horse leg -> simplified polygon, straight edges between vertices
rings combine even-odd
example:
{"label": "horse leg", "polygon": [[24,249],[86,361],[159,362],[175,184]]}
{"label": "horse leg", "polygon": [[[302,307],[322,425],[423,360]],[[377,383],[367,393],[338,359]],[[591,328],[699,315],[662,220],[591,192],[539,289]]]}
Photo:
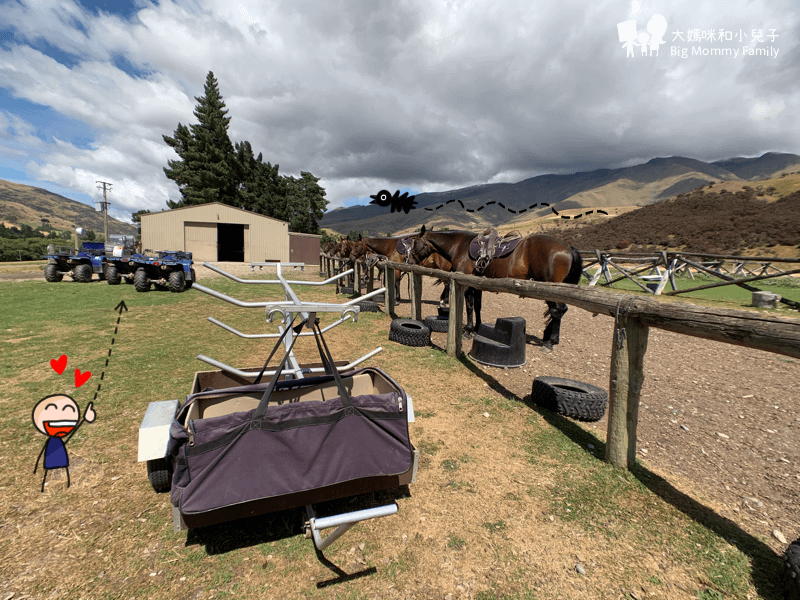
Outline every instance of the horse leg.
{"label": "horse leg", "polygon": [[550,301],[546,301],[548,308],[545,312],[545,316],[548,317],[547,324],[543,336],[543,346],[551,351],[554,344],[558,344],[559,340],[561,319],[568,309],[567,305],[563,303],[558,303]]}
{"label": "horse leg", "polygon": [[471,337],[472,332],[474,331],[473,320],[474,296],[474,288],[466,288],[464,291],[464,296],[467,318],[467,323],[465,327],[465,333],[467,338]]}
{"label": "horse leg", "polygon": [[474,331],[478,333],[481,323],[482,294],[482,290],[478,289],[473,289],[474,297],[475,323]]}
{"label": "horse leg", "polygon": [[399,303],[401,299],[400,290],[401,289],[400,285],[402,277],[404,273],[400,271],[395,270],[395,287],[396,301]]}

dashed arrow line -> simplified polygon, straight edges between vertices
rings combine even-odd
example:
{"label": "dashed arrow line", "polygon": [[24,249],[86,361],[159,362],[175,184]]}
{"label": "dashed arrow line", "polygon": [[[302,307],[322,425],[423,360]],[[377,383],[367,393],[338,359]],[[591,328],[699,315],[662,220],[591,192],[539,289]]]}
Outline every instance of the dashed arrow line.
{"label": "dashed arrow line", "polygon": [[119,315],[117,319],[109,350],[107,356],[104,367],[104,369],[101,374],[97,389],[94,396],[94,400],[96,400],[100,391],[104,377],[105,371],[109,364],[109,361],[111,356],[119,326],[123,310],[128,312],[128,309],[123,299],[114,309],[119,311]]}

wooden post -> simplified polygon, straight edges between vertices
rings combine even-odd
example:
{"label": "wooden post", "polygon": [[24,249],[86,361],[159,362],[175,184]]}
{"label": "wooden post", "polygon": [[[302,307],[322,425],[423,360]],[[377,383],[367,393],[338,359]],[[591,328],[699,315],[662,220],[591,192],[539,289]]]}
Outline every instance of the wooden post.
{"label": "wooden post", "polygon": [[418,320],[418,321],[422,319],[422,313],[421,309],[422,299],[422,274],[410,273],[411,289],[410,297],[411,303],[411,319]]}
{"label": "wooden post", "polygon": [[370,292],[374,291],[374,266],[370,266],[368,269],[368,277],[366,285],[366,293],[370,293]]}
{"label": "wooden post", "polygon": [[332,269],[331,263],[331,259],[330,257],[326,257],[325,262],[326,260],[326,277],[324,278],[328,279],[331,277]]}
{"label": "wooden post", "polygon": [[455,280],[451,280],[449,303],[450,308],[449,313],[446,352],[448,356],[458,357],[461,353],[464,293],[463,293],[464,287]]}
{"label": "wooden post", "polygon": [[388,314],[394,317],[395,313],[396,298],[395,295],[395,269],[385,265],[385,275],[384,279],[386,290],[385,294],[386,304],[385,302],[386,308]]}
{"label": "wooden post", "polygon": [[636,462],[636,442],[640,396],[644,378],[643,369],[643,361],[647,346],[649,328],[636,318],[618,317],[615,322],[615,330],[612,344],[611,367],[609,388],[608,423],[606,451],[606,460],[614,465],[630,469]]}

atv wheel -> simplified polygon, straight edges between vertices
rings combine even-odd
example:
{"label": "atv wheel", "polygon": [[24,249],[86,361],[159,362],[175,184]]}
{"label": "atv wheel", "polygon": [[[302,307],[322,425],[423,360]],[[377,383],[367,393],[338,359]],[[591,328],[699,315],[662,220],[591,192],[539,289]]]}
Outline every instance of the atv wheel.
{"label": "atv wheel", "polygon": [[430,345],[430,330],[426,325],[419,321],[410,319],[394,319],[390,326],[389,339],[406,346],[419,347]]}
{"label": "atv wheel", "polygon": [[169,288],[171,292],[175,293],[179,293],[183,291],[185,286],[185,279],[183,271],[176,271],[178,270],[170,272],[168,280]]}
{"label": "atv wheel", "polygon": [[90,265],[82,264],[74,267],[73,272],[73,279],[78,282],[85,283],[91,282],[92,276],[92,268]]}
{"label": "atv wheel", "polygon": [[106,269],[105,278],[109,285],[119,285],[121,282],[121,277],[115,264],[107,264]]}
{"label": "atv wheel", "polygon": [[163,458],[147,461],[147,468],[148,478],[153,488],[157,492],[161,492],[170,491],[171,485],[172,473],[167,460]]}
{"label": "atv wheel", "polygon": [[143,268],[138,268],[134,275],[134,285],[137,292],[148,292],[151,287],[151,283],[148,278],[146,270]]}
{"label": "atv wheel", "polygon": [[553,377],[536,377],[533,382],[531,398],[534,404],[568,417],[584,421],[599,421],[605,413],[608,397],[605,391],[595,386],[577,381]]}
{"label": "atv wheel", "polygon": [[48,264],[45,269],[44,274],[46,281],[51,282],[60,282],[63,278],[63,274],[59,270],[57,265],[52,264]]}

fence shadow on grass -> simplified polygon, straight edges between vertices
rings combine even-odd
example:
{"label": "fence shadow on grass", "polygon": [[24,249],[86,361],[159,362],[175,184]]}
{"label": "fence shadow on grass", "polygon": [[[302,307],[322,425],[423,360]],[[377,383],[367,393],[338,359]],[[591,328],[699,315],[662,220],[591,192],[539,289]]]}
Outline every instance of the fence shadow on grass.
{"label": "fence shadow on grass", "polygon": [[[654,494],[702,526],[724,539],[737,548],[748,558],[751,566],[751,578],[760,598],[767,600],[783,600],[784,596],[780,588],[782,572],[782,564],[775,552],[766,544],[745,531],[738,525],[674,487],[670,482],[638,463],[630,472],[635,478]],[[597,438],[569,419],[539,407],[532,407],[549,424],[560,431],[577,445],[584,449],[588,443],[595,444],[597,456],[605,456],[605,442]],[[531,406],[529,398],[525,398],[524,402]]]}
{"label": "fence shadow on grass", "polygon": [[[745,531],[741,527],[674,487],[670,482],[638,463],[630,473],[654,494],[702,526],[718,535],[740,550],[750,560],[752,583],[763,600],[784,600],[781,588],[782,562],[769,546]],[[560,431],[580,448],[584,449],[591,443],[595,448],[595,456],[605,457],[606,443],[567,418],[534,405],[529,395],[521,398],[509,390],[493,377],[474,365],[464,353],[458,358],[466,368],[485,382],[491,389],[507,398],[513,398],[535,411],[550,425]]]}

